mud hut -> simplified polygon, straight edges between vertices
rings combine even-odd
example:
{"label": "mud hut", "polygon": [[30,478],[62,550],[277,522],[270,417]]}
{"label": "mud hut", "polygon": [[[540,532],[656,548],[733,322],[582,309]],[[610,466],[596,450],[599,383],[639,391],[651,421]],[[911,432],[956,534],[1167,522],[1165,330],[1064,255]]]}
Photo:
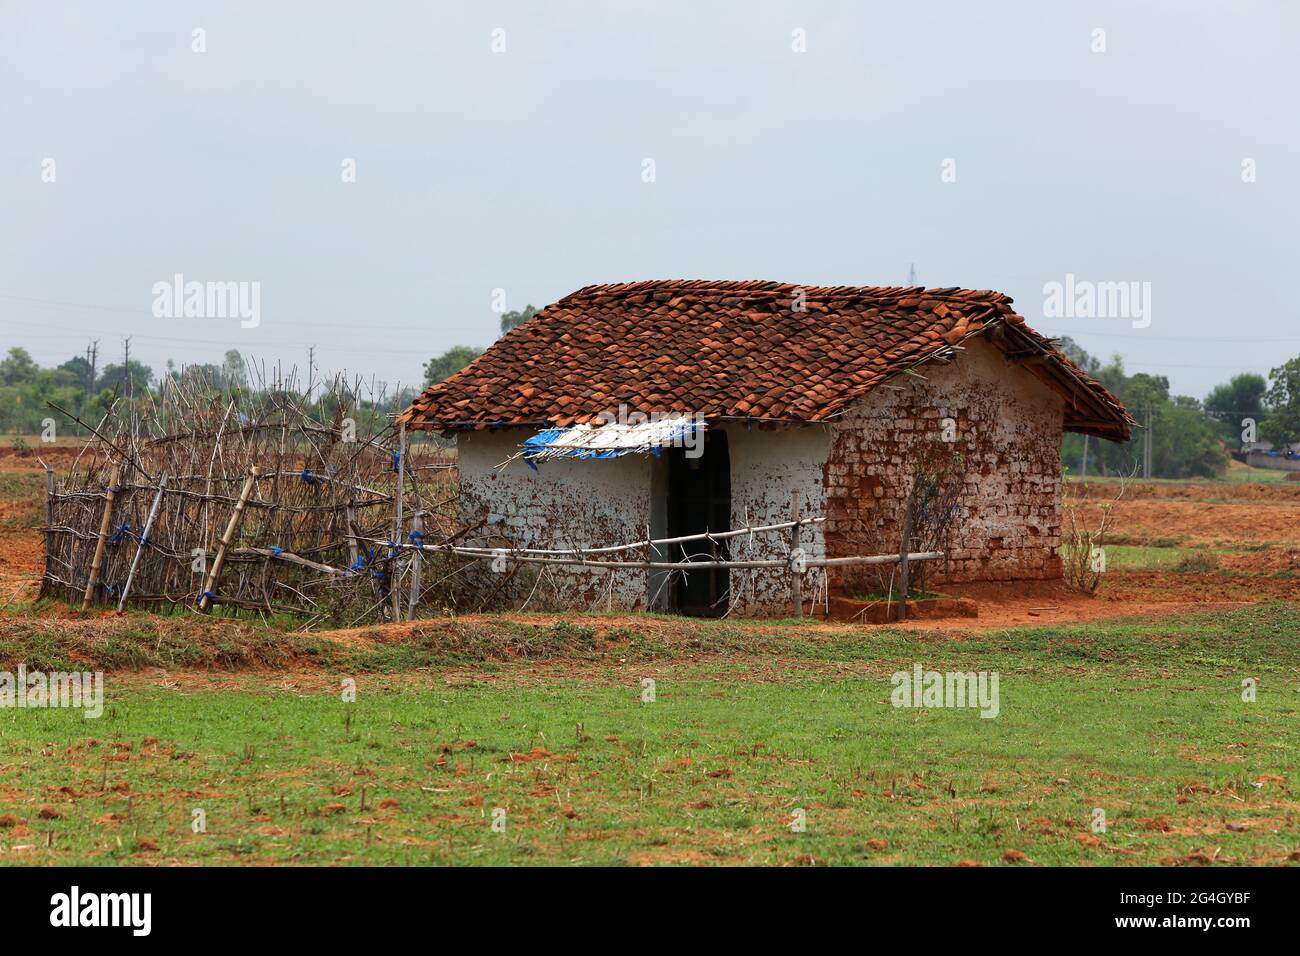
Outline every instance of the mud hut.
{"label": "mud hut", "polygon": [[[953,288],[811,287],[764,281],[669,281],[588,286],[565,297],[506,335],[462,371],[425,390],[398,418],[409,429],[434,429],[456,437],[462,523],[497,528],[511,548],[570,555],[627,542],[645,542],[639,567],[545,567],[574,607],[640,608],[701,614],[789,614],[792,576],[785,568],[736,565],[786,559],[795,547],[820,573],[801,599],[880,588],[886,565],[824,563],[829,559],[933,549],[944,554],[926,570],[931,583],[1059,577],[1062,434],[1067,430],[1114,441],[1127,440],[1134,423],[1116,398],[1072,363],[1049,339],[1028,327],[1004,293]],[[756,533],[700,540],[699,533],[753,529],[811,516],[820,520],[799,526],[799,537]],[[680,562],[719,565],[681,573],[664,566]]]}

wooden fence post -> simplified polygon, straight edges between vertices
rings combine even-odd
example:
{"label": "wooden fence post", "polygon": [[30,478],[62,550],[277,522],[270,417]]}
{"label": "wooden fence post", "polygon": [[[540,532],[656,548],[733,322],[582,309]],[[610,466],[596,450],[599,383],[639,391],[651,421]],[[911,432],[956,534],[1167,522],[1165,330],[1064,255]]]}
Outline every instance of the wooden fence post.
{"label": "wooden fence post", "polygon": [[792,591],[795,608],[795,616],[800,619],[803,615],[802,572],[794,568],[794,552],[800,548],[801,538],[800,503],[798,490],[792,492],[792,503],[791,507],[793,524],[791,531]]}
{"label": "wooden fence post", "polygon": [[135,553],[118,604],[118,611],[122,613],[140,559],[160,506],[163,495],[163,491],[166,480],[166,473],[160,476],[158,488],[149,512],[143,529],[140,534]]}
{"label": "wooden fence post", "polygon": [[346,536],[352,568],[357,568],[359,559],[359,551],[353,500],[349,499],[345,507]]}
{"label": "wooden fence post", "polygon": [[390,566],[390,579],[389,584],[391,595],[392,621],[401,621],[401,595],[399,586],[403,537],[403,501],[405,478],[405,422],[398,422],[398,450],[396,458],[397,484],[395,498],[394,552]]}
{"label": "wooden fence post", "polygon": [[244,509],[253,489],[259,470],[256,466],[252,466],[242,488],[241,493],[224,533],[219,541],[217,551],[198,604],[198,609],[204,612],[208,611],[213,603],[212,599],[215,595],[214,589],[224,562],[226,550],[233,539]]}
{"label": "wooden fence post", "polygon": [[44,571],[40,587],[39,598],[46,595],[49,578],[54,535],[53,529],[55,514],[54,509],[55,489],[53,467],[43,464],[45,471],[46,513],[45,553]]}
{"label": "wooden fence post", "polygon": [[423,549],[418,545],[422,545],[422,520],[421,513],[417,511],[412,518],[412,531],[414,547],[412,551],[412,565],[410,586],[407,609],[407,619],[415,619],[415,610],[420,596]]}
{"label": "wooden fence post", "polygon": [[911,495],[908,497],[904,518],[899,560],[899,585],[901,596],[899,605],[898,620],[907,620],[907,604],[909,588],[909,556],[913,525],[913,512]]}
{"label": "wooden fence post", "polygon": [[84,593],[81,610],[85,611],[89,606],[100,574],[112,513],[120,472],[120,465],[114,463],[105,497],[105,503],[89,577]]}

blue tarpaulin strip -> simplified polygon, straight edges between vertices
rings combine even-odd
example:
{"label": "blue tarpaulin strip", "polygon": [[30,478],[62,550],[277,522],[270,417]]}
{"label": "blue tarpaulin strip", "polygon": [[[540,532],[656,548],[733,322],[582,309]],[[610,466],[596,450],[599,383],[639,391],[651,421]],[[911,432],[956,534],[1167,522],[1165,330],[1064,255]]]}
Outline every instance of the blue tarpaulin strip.
{"label": "blue tarpaulin strip", "polygon": [[531,458],[562,457],[583,460],[609,460],[636,453],[648,453],[660,456],[663,446],[670,445],[704,427],[704,422],[686,421],[675,427],[655,444],[599,449],[577,447],[569,448],[552,447],[556,441],[573,430],[572,426],[544,430],[524,441],[522,447],[525,461],[536,470]]}

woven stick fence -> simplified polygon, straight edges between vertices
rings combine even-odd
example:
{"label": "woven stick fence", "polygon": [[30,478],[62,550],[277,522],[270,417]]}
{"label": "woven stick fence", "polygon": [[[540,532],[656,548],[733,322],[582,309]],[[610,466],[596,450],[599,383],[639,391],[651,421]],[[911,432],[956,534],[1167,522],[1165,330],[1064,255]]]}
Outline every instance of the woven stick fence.
{"label": "woven stick fence", "polygon": [[[406,448],[380,411],[359,409],[359,383],[334,382],[299,392],[292,376],[248,396],[225,394],[198,381],[168,380],[158,393],[116,403],[95,422],[52,406],[93,433],[67,474],[47,478],[46,565],[41,594],[96,605],[281,613],[338,623],[386,620],[428,599],[412,572],[416,559],[398,543],[447,543],[456,536],[454,458],[428,445]],[[360,423],[368,418],[375,426],[368,435]]]}

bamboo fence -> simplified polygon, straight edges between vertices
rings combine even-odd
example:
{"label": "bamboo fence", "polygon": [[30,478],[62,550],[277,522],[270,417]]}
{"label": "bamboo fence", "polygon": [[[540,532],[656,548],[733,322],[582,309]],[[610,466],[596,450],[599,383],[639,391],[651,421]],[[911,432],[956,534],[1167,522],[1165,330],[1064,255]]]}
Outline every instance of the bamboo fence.
{"label": "bamboo fence", "polygon": [[448,542],[456,535],[454,457],[428,446],[407,447],[382,416],[376,434],[364,434],[357,425],[357,388],[340,380],[299,393],[290,379],[245,399],[207,387],[200,381],[167,381],[159,394],[116,403],[96,422],[52,406],[93,433],[66,475],[47,475],[46,565],[40,593],[90,605],[192,608],[200,611],[281,613],[338,623],[388,620],[431,598],[420,589],[443,576],[414,570],[429,561],[422,551],[400,545]]}

